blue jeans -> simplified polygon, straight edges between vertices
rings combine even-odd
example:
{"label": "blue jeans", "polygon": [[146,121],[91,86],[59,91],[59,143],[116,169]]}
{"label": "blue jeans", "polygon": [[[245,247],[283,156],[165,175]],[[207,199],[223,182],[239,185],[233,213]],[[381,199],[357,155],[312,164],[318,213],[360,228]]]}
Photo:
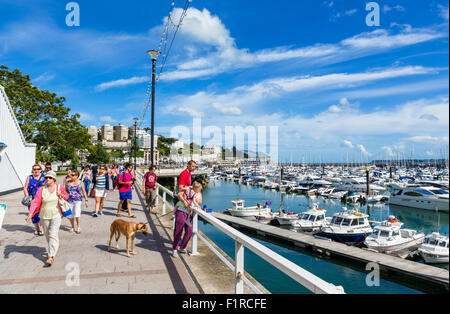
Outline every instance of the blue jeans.
{"label": "blue jeans", "polygon": [[89,189],[91,181],[84,181],[84,183],[85,189],[87,194],[89,194]]}

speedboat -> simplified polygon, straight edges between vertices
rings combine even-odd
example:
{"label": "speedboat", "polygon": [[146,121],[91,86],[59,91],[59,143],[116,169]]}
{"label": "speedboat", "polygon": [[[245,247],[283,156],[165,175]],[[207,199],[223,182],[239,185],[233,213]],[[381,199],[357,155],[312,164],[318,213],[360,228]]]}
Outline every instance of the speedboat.
{"label": "speedboat", "polygon": [[290,213],[281,213],[277,216],[275,217],[279,224],[282,225],[292,225],[299,217],[299,215],[292,212],[288,212]]}
{"label": "speedboat", "polygon": [[348,210],[345,206],[342,211],[335,214],[330,222],[327,222],[321,227],[318,235],[340,242],[349,243],[356,243],[358,244],[363,242],[367,236],[373,232],[373,230],[368,220],[369,216],[365,214],[360,213],[356,210]]}
{"label": "speedboat", "polygon": [[445,212],[449,212],[449,192],[445,190],[436,187],[419,185],[414,184],[405,186],[397,185],[393,185],[393,191],[390,197],[389,204],[431,210],[436,210]]}
{"label": "speedboat", "polygon": [[375,250],[381,253],[393,253],[402,250],[417,247],[423,242],[425,235],[423,232],[417,232],[416,230],[408,229],[402,229],[403,224],[393,216],[389,216],[389,220],[381,222],[380,224],[374,226],[374,231],[366,239],[364,243],[369,249]]}
{"label": "speedboat", "polygon": [[432,264],[441,263],[449,263],[449,237],[442,235],[437,232],[435,232],[425,237],[424,241],[419,249],[420,254],[426,263]]}
{"label": "speedboat", "polygon": [[259,206],[247,207],[244,206],[245,202],[244,200],[234,200],[236,201],[232,201],[233,207],[226,210],[232,215],[238,217],[254,217],[254,216],[267,214],[271,212],[271,208],[266,205],[263,207]]}
{"label": "speedboat", "polygon": [[325,215],[327,211],[322,208],[318,208],[318,204],[314,204],[314,206],[305,212],[300,215],[299,218],[292,223],[292,226],[300,229],[301,231],[312,232],[318,231],[322,225],[327,221]]}

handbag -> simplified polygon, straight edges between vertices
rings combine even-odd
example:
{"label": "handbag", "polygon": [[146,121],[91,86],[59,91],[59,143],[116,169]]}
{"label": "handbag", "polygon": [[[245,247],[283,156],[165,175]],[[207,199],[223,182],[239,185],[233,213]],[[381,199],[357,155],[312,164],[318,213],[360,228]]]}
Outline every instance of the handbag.
{"label": "handbag", "polygon": [[[72,215],[72,211],[70,206],[68,202],[67,202],[63,199],[58,198],[58,202],[61,212],[63,216],[63,217],[67,217],[71,215]],[[57,191],[60,191],[59,185],[57,185]]]}
{"label": "handbag", "polygon": [[42,173],[32,193],[32,195],[26,196],[23,198],[21,202],[23,206],[30,207],[33,200],[33,198],[32,196],[38,187],[42,177]]}

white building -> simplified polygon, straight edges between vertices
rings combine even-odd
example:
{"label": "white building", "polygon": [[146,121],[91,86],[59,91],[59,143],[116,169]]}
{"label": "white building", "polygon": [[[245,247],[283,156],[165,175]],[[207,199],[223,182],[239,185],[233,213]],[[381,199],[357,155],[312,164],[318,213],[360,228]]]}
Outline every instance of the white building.
{"label": "white building", "polygon": [[93,126],[92,126],[88,128],[88,132],[91,137],[91,141],[93,142],[97,142],[98,140],[98,133],[99,129],[97,127]]}
{"label": "white building", "polygon": [[31,174],[32,167],[35,163],[36,155],[36,144],[31,144],[26,142],[3,87],[0,85],[0,172],[1,176],[0,185],[0,195],[22,189],[26,181],[27,176]]}
{"label": "white building", "polygon": [[107,124],[101,128],[102,132],[102,139],[105,140],[110,141],[114,141],[114,128],[111,126]]}
{"label": "white building", "polygon": [[[144,148],[151,148],[151,134],[150,134],[144,130],[137,130],[137,137],[139,141],[139,147]],[[157,148],[158,144],[159,137],[158,135],[154,135],[154,147]]]}

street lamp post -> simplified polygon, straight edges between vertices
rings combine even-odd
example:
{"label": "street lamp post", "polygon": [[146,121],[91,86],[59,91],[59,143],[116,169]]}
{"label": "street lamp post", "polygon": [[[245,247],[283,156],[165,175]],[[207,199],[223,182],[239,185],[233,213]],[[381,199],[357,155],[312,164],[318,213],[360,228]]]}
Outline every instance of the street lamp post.
{"label": "street lamp post", "polygon": [[159,51],[155,50],[150,50],[146,53],[151,56],[152,62],[152,104],[151,125],[151,165],[154,165],[154,149],[155,145],[154,140],[154,133],[155,127],[154,123],[155,113],[155,91],[156,69],[156,61],[158,57],[161,53]]}
{"label": "street lamp post", "polygon": [[135,123],[134,124],[134,129],[135,127],[134,134],[134,164],[136,170],[137,168],[137,125],[138,119],[136,118],[134,118]]}

